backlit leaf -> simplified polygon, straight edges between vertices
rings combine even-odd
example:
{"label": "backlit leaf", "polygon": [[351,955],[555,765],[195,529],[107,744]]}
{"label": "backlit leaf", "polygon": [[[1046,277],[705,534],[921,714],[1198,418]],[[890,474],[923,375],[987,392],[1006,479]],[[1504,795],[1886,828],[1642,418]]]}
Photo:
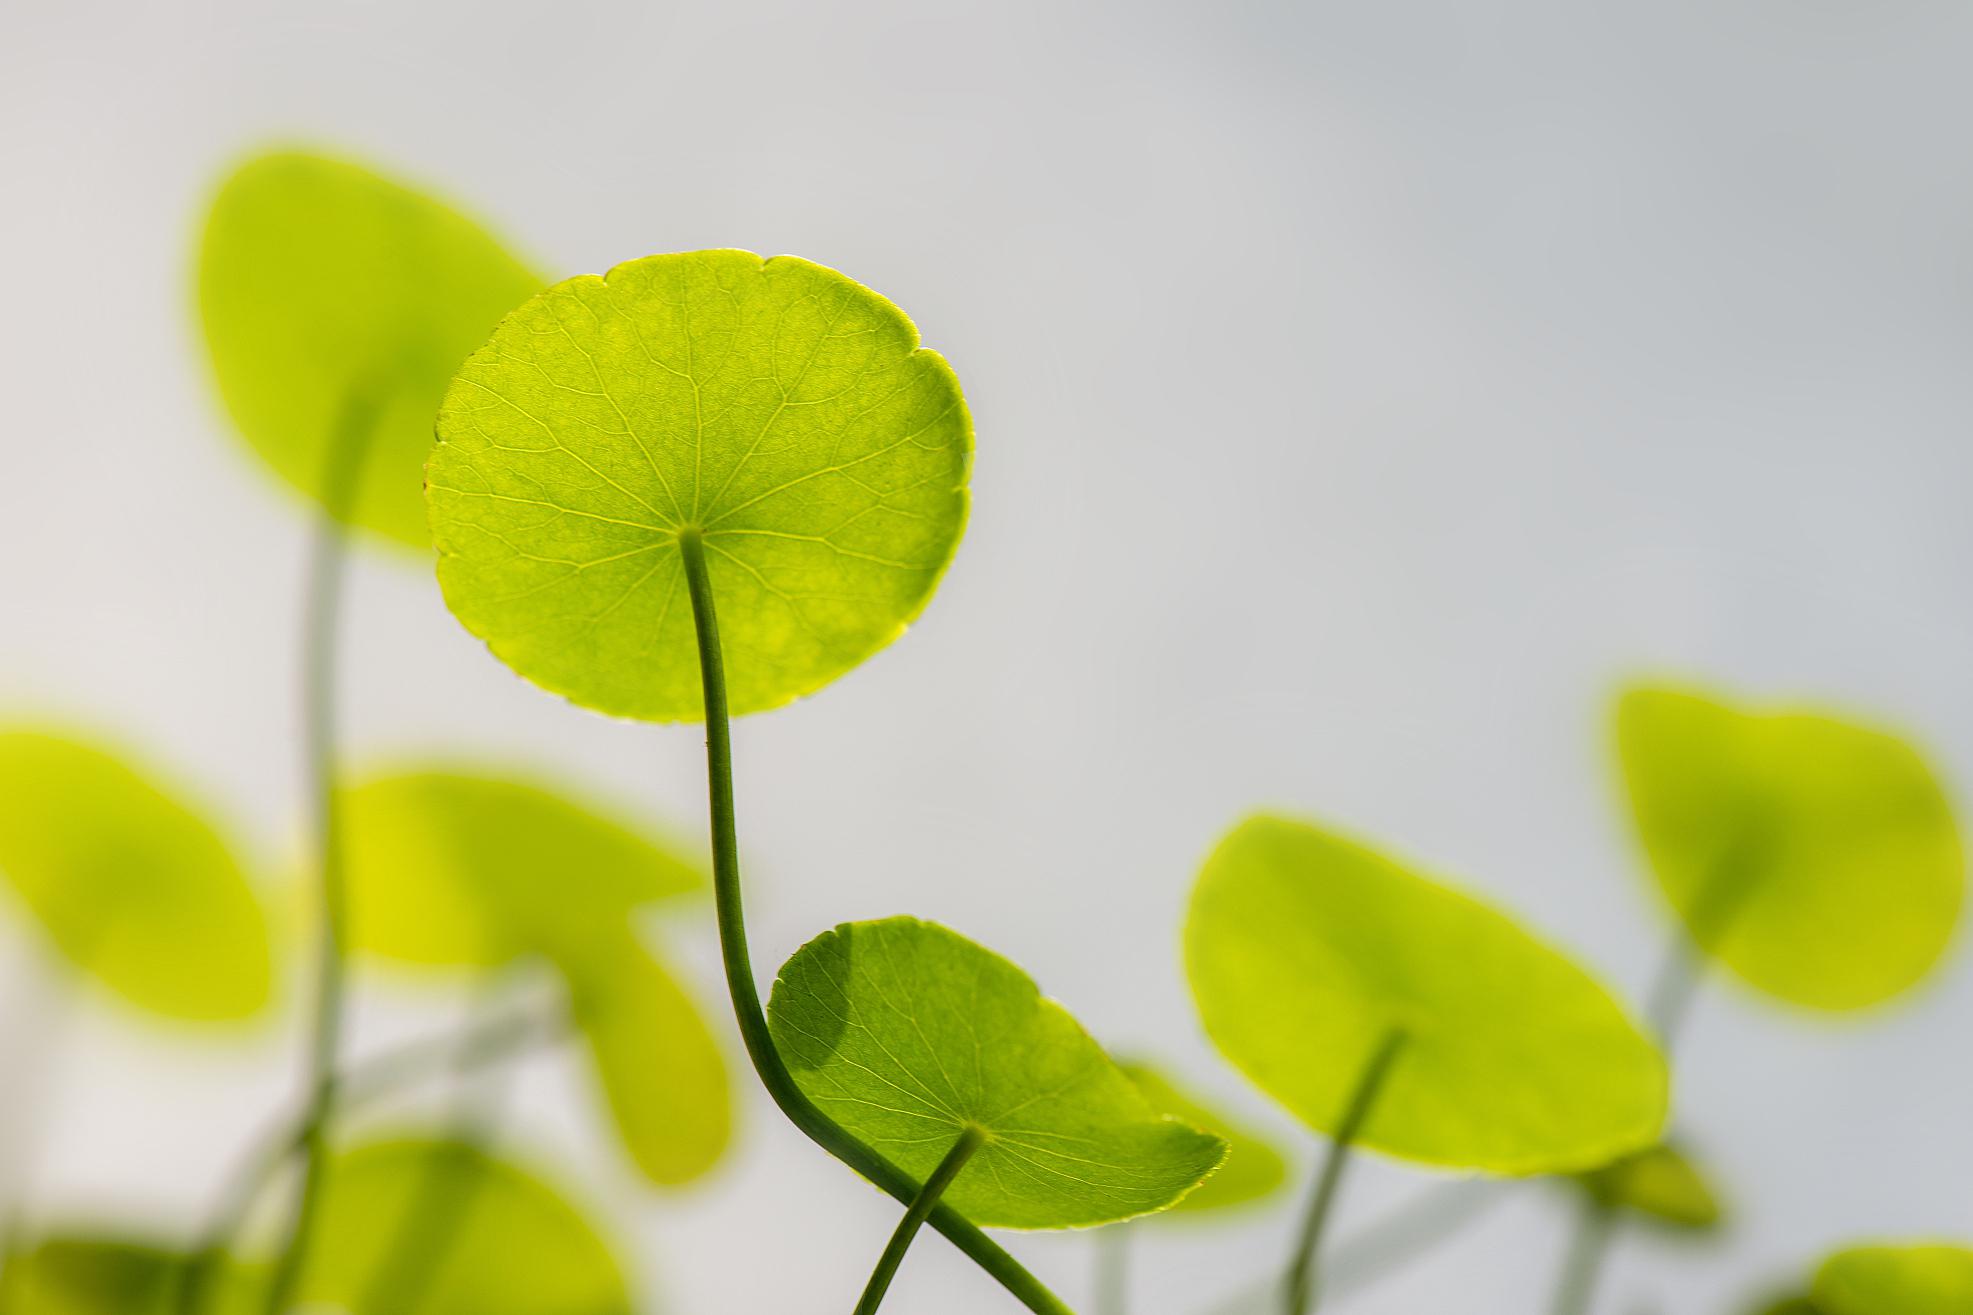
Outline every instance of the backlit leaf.
{"label": "backlit leaf", "polygon": [[1807,711],[1745,712],[1692,692],[1641,686],[1624,694],[1617,716],[1619,752],[1641,839],[1661,887],[1695,940],[1748,983],[1791,1002],[1824,1009],[1852,1009],[1888,999],[1920,980],[1942,954],[1959,912],[1965,864],[1951,808],[1926,763],[1908,744],[1887,734]]}
{"label": "backlit leaf", "polygon": [[1973,1250],[1964,1246],[1934,1243],[1911,1245],[1869,1245],[1843,1250],[1828,1258],[1817,1272],[1811,1295],[1819,1315],[1966,1315],[1973,1310]]}
{"label": "backlit leaf", "polygon": [[1228,1146],[1224,1162],[1203,1184],[1180,1200],[1170,1213],[1180,1215],[1244,1205],[1264,1199],[1277,1191],[1286,1181],[1287,1165],[1282,1153],[1263,1136],[1178,1088],[1159,1069],[1144,1063],[1126,1060],[1118,1062],[1157,1110],[1220,1137]]}
{"label": "backlit leaf", "polygon": [[1208,858],[1195,888],[1185,935],[1187,971],[1207,1032],[1233,1064],[1312,1128],[1332,1133],[1369,1059],[1394,1031],[1402,1037],[1395,1061],[1359,1137],[1363,1144],[1391,1154],[1432,1163],[1518,1175],[1594,1167],[1655,1140],[1666,1113],[1667,1079],[1663,1058],[1607,993],[1575,964],[1493,908],[1415,874],[1368,848],[1299,821],[1260,814],[1239,825]]}
{"label": "backlit leaf", "polygon": [[1605,1208],[1627,1210],[1676,1227],[1696,1231],[1712,1230],[1720,1223],[1721,1211],[1717,1196],[1695,1164],[1679,1150],[1662,1144],[1626,1156],[1579,1176],[1580,1184]]}
{"label": "backlit leaf", "polygon": [[968,1124],[984,1131],[987,1139],[953,1181],[944,1198],[977,1224],[1021,1228],[1061,1228],[1105,1223],[1168,1208],[1214,1170],[1226,1150],[1221,1140],[1162,1114],[1059,1004],[1042,997],[1033,982],[1014,964],[942,927],[908,917],[842,925],[810,941],[783,966],[772,991],[768,1013],[775,1041],[803,1091],[836,1121],[920,1180],[926,1179]]}
{"label": "backlit leaf", "polygon": [[837,273],[797,258],[708,251],[648,257],[556,285],[515,312],[461,370],[440,412],[428,492],[442,588],[455,615],[522,676],[596,710],[659,721],[697,720],[702,714],[696,640],[678,544],[681,531],[701,534],[718,609],[734,713],[772,708],[829,683],[893,640],[926,604],[963,531],[972,430],[955,376],[893,304]]}
{"label": "backlit leaf", "polygon": [[288,482],[319,501],[322,497],[328,445],[359,413],[369,446],[348,521],[416,547],[430,543],[420,492],[436,414],[449,379],[504,315],[544,284],[472,221],[433,199],[349,162],[284,150],[250,159],[223,183],[208,215],[199,262],[199,297],[206,337],[220,393],[237,426],[257,452]]}
{"label": "backlit leaf", "polygon": [[69,962],[139,1009],[187,1020],[237,1019],[253,1014],[266,1003],[272,981],[266,916],[231,850],[210,824],[151,780],[100,748],[51,734],[25,730],[0,733],[0,876],[12,885]]}

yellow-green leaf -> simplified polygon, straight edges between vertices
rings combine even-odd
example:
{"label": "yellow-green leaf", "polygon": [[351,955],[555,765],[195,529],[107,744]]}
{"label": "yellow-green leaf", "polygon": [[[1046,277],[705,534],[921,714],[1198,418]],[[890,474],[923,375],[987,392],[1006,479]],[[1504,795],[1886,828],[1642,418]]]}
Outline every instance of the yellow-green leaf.
{"label": "yellow-green leaf", "polygon": [[227,1020],[248,1017],[266,1004],[272,979],[266,916],[231,850],[212,825],[159,785],[102,748],[41,731],[0,732],[0,876],[11,884],[68,961],[130,1003],[152,1013],[189,1020]]}
{"label": "yellow-green leaf", "polygon": [[1907,1245],[1873,1245],[1853,1247],[1830,1256],[1819,1269],[1812,1286],[1812,1299],[1820,1315],[1969,1315],[1973,1310],[1973,1249],[1958,1244],[1930,1243]]}
{"label": "yellow-green leaf", "polygon": [[647,257],[556,285],[512,314],[457,375],[440,414],[428,493],[444,597],[463,624],[525,678],[603,712],[664,722],[703,716],[697,651],[679,544],[682,532],[701,537],[718,608],[733,712],[767,710],[825,685],[895,639],[926,604],[964,529],[972,432],[956,378],[896,306],[836,272],[796,258],[712,251]]}
{"label": "yellow-green leaf", "polygon": [[184,1264],[180,1256],[152,1243],[104,1236],[60,1235],[46,1239],[7,1260],[0,1274],[0,1307],[10,1315],[163,1315]]}
{"label": "yellow-green leaf", "polygon": [[1224,1161],[1211,1177],[1173,1206],[1171,1215],[1184,1215],[1245,1205],[1264,1199],[1279,1190],[1286,1180],[1287,1164],[1283,1154],[1261,1134],[1176,1086],[1162,1071],[1148,1063],[1122,1059],[1119,1063],[1156,1110],[1220,1137],[1228,1146]]}
{"label": "yellow-green leaf", "polygon": [[217,386],[238,428],[258,453],[292,486],[321,501],[330,443],[340,440],[368,445],[347,521],[419,548],[430,543],[420,491],[435,418],[448,380],[504,314],[544,284],[476,224],[439,201],[347,161],[282,150],[251,159],[223,182],[207,219],[198,267],[199,301]]}
{"label": "yellow-green leaf", "polygon": [[968,1126],[981,1130],[987,1139],[953,1180],[943,1199],[978,1225],[1036,1229],[1075,1227],[1115,1221],[1167,1208],[1211,1173],[1226,1151],[1221,1140],[1161,1113],[1061,1006],[1043,996],[1016,965],[944,928],[908,917],[841,925],[809,942],[783,966],[770,996],[769,1017],[774,1039],[803,1092],[842,1126],[923,1181]]}
{"label": "yellow-green leaf", "polygon": [[1667,1077],[1663,1058],[1605,990],[1577,966],[1499,912],[1340,836],[1292,819],[1257,814],[1231,832],[1207,860],[1195,888],[1185,934],[1187,972],[1206,1030],[1230,1062],[1318,1132],[1334,1132],[1360,1075],[1394,1032],[1400,1038],[1394,1064],[1358,1137],[1368,1147],[1415,1160],[1508,1174],[1552,1173],[1588,1168],[1655,1141],[1666,1113]]}
{"label": "yellow-green leaf", "polygon": [[1784,1000],[1821,1009],[1853,1009],[1886,1000],[1919,981],[1943,953],[1959,913],[1965,863],[1952,811],[1934,775],[1913,747],[1889,734],[1804,710],[1743,711],[1694,692],[1648,686],[1633,688],[1620,700],[1617,717],[1619,753],[1640,836],[1660,886],[1695,940],[1745,981]]}
{"label": "yellow-green leaf", "polygon": [[1696,1165],[1679,1149],[1662,1144],[1626,1156],[1579,1176],[1582,1187],[1603,1207],[1630,1211],[1679,1228],[1705,1232],[1718,1226],[1722,1211],[1715,1191]]}

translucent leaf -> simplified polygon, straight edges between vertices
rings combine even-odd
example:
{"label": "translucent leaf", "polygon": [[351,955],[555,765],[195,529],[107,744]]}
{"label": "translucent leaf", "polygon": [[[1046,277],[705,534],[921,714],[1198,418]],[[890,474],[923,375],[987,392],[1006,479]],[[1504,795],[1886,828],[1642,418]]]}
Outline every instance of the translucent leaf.
{"label": "translucent leaf", "polygon": [[430,770],[388,775],[356,784],[343,794],[345,846],[353,944],[384,957],[428,965],[497,965],[536,951],[562,959],[582,954],[599,927],[611,933],[639,906],[705,889],[701,868],[646,832],[538,786],[465,771]]}
{"label": "translucent leaf", "polygon": [[13,886],[67,960],[132,1004],[149,1012],[189,1020],[240,1019],[265,1005],[270,991],[270,952],[265,915],[232,852],[209,823],[133,768],[99,748],[39,731],[0,732],[0,874]]}
{"label": "translucent leaf", "polygon": [[310,1264],[302,1282],[302,1299],[340,1307],[359,1315],[406,1315],[406,1290],[416,1283],[415,1315],[627,1315],[633,1307],[622,1272],[596,1229],[554,1188],[528,1171],[468,1144],[446,1141],[405,1140],[376,1143],[351,1151],[331,1164]]}
{"label": "translucent leaf", "polygon": [[1662,1144],[1623,1157],[1580,1176],[1581,1185],[1604,1207],[1633,1212],[1676,1227],[1696,1231],[1710,1231],[1721,1221],[1721,1209],[1715,1192],[1694,1163],[1680,1150]]}
{"label": "translucent leaf", "polygon": [[734,713],[770,709],[831,682],[895,639],[925,605],[957,545],[965,520],[972,428],[954,375],[892,303],[837,273],[797,258],[713,251],[648,257],[557,285],[517,310],[459,372],[440,412],[428,492],[444,597],[461,622],[525,678],[603,712],[661,721],[697,720],[703,713],[693,618],[682,574],[680,532],[701,534],[716,599]]}
{"label": "translucent leaf", "polygon": [[9,1259],[0,1275],[0,1306],[11,1315],[164,1315],[184,1264],[179,1255],[149,1243],[109,1237],[64,1235],[50,1238]]}
{"label": "translucent leaf", "polygon": [[632,935],[599,939],[589,952],[565,964],[575,1021],[587,1037],[599,1080],[623,1142],[645,1177],[660,1185],[679,1185],[696,1178],[714,1166],[730,1141],[733,1095],[722,1051],[696,1004]]}
{"label": "translucent leaf", "polygon": [[944,1199],[978,1225],[1061,1229],[1124,1219],[1169,1207],[1213,1171],[1225,1153],[1222,1141],[1161,1113],[1058,1003],[1045,999],[1019,967],[947,929],[906,917],[842,925],[810,941],[783,966],[772,991],[768,1014],[775,1042],[804,1092],[840,1124],[923,1181],[969,1124],[988,1138],[953,1181]]}
{"label": "translucent leaf", "polygon": [[1861,1246],[1841,1251],[1827,1259],[1816,1274],[1811,1299],[1820,1315],[1966,1315],[1973,1310],[1973,1250],[1962,1245],[1934,1244]]}
{"label": "translucent leaf", "polygon": [[1483,903],[1431,882],[1370,849],[1296,820],[1258,814],[1239,825],[1208,858],[1195,889],[1185,935],[1187,972],[1207,1031],[1231,1063],[1318,1132],[1333,1132],[1369,1059],[1395,1031],[1402,1046],[1359,1137],[1371,1148],[1425,1162],[1513,1174],[1558,1172],[1592,1167],[1655,1141],[1666,1113],[1667,1075],[1660,1053],[1602,988],[1571,961]]}
{"label": "translucent leaf", "polygon": [[1641,686],[1626,693],[1617,710],[1619,752],[1642,842],[1662,889],[1696,940],[1745,981],[1785,1000],[1822,1009],[1851,1009],[1883,1001],[1919,981],[1938,959],[1957,919],[1964,879],[1961,846],[1949,804],[1926,764],[1910,746],[1890,735],[1805,711],[1745,713],[1695,693]]}
{"label": "translucent leaf", "polygon": [[1149,1064],[1127,1060],[1118,1062],[1157,1110],[1220,1137],[1228,1145],[1224,1162],[1207,1180],[1177,1203],[1170,1213],[1180,1215],[1246,1205],[1274,1194],[1286,1181],[1287,1165],[1282,1153],[1264,1137],[1175,1086],[1164,1073]]}
{"label": "translucent leaf", "polygon": [[449,379],[503,315],[544,285],[477,225],[443,204],[355,164],[286,150],[253,158],[225,180],[213,202],[203,237],[198,278],[204,329],[219,390],[240,432],[281,477],[311,497],[321,499],[328,446],[354,422],[369,432],[369,446],[348,520],[418,548],[429,544],[421,490],[434,419]]}

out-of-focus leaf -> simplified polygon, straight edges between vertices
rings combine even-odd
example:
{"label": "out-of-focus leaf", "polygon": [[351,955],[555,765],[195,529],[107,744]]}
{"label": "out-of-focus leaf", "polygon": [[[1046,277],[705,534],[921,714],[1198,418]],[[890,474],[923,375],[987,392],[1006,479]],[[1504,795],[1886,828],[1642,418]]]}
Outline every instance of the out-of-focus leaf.
{"label": "out-of-focus leaf", "polygon": [[657,1184],[678,1185],[693,1180],[714,1166],[729,1142],[733,1115],[731,1084],[722,1052],[697,1004],[629,932],[614,938],[600,939],[590,952],[565,962],[574,1019],[587,1038],[600,1084],[625,1146],[644,1175]]}
{"label": "out-of-focus leaf", "polygon": [[1221,1140],[1162,1114],[1060,1005],[1043,997],[1016,965],[943,927],[902,917],[839,926],[809,942],[783,966],[770,997],[769,1018],[775,1042],[803,1091],[831,1117],[920,1180],[927,1179],[967,1126],[982,1130],[987,1140],[952,1180],[944,1199],[980,1225],[1035,1229],[1077,1227],[1125,1219],[1170,1207],[1212,1172],[1226,1153]]}
{"label": "out-of-focus leaf", "polygon": [[1629,1211],[1676,1227],[1697,1232],[1715,1229],[1723,1216],[1716,1193],[1695,1164],[1679,1149],[1662,1144],[1623,1157],[1579,1176],[1578,1182],[1603,1207]]}
{"label": "out-of-focus leaf", "polygon": [[1969,1315],[1973,1310],[1973,1249],[1958,1244],[1926,1243],[1899,1245],[1863,1245],[1839,1251],[1824,1261],[1814,1280],[1811,1296],[1820,1315]]}
{"label": "out-of-focus leaf", "polygon": [[1400,1049],[1358,1139],[1371,1148],[1420,1161],[1513,1175],[1581,1170],[1655,1141],[1668,1105],[1663,1057],[1604,989],[1573,963],[1498,911],[1422,877],[1374,851],[1306,823],[1260,814],[1238,825],[1209,857],[1196,884],[1185,934],[1187,973],[1207,1031],[1233,1065],[1313,1128],[1333,1134],[1371,1057],[1396,1035]]}
{"label": "out-of-focus leaf", "polygon": [[460,371],[440,411],[427,488],[441,587],[455,616],[523,677],[599,711],[657,721],[698,720],[703,714],[694,621],[682,576],[681,533],[701,536],[718,608],[733,713],[773,708],[828,684],[894,640],[927,603],[965,525],[972,429],[956,378],[896,306],[836,272],[796,258],[707,251],[647,257],[556,285],[513,313]]}
{"label": "out-of-focus leaf", "polygon": [[1226,1142],[1228,1150],[1223,1163],[1205,1182],[1178,1202],[1169,1213],[1175,1216],[1239,1206],[1262,1200],[1276,1192],[1286,1182],[1287,1164],[1283,1154],[1262,1135],[1175,1086],[1162,1071],[1147,1063],[1119,1059],[1118,1064],[1129,1075],[1156,1110],[1216,1135]]}
{"label": "out-of-focus leaf", "polygon": [[1649,686],[1629,689],[1617,707],[1618,748],[1640,836],[1660,886],[1698,944],[1748,983],[1785,1000],[1820,1009],[1854,1009],[1890,998],[1924,978],[1950,939],[1962,899],[1965,860],[1948,800],[1925,762],[1909,744],[1888,734],[1806,711],[1746,712],[1697,693]]}
{"label": "out-of-focus leaf", "polygon": [[166,1248],[130,1239],[66,1234],[51,1237],[10,1258],[0,1276],[0,1307],[10,1315],[163,1315],[182,1270],[183,1258]]}
{"label": "out-of-focus leaf", "polygon": [[68,960],[134,1006],[156,1014],[188,1020],[230,1020],[252,1015],[266,1003],[272,978],[266,916],[231,850],[209,823],[153,781],[101,748],[53,734],[20,730],[0,733],[0,870]]}
{"label": "out-of-focus leaf", "polygon": [[439,202],[350,162],[284,150],[250,159],[222,184],[207,219],[198,270],[200,308],[219,391],[247,442],[292,486],[321,501],[331,442],[368,442],[359,485],[346,514],[349,522],[421,549],[430,543],[421,493],[434,422],[449,379],[504,314],[540,289],[543,283],[476,224]]}

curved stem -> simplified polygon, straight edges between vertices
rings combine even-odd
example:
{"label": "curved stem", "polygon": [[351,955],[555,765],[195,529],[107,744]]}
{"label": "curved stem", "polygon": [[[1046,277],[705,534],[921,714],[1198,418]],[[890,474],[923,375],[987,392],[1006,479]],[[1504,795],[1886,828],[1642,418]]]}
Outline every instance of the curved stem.
{"label": "curved stem", "polygon": [[[725,976],[743,1044],[760,1081],[783,1114],[810,1139],[898,1201],[908,1205],[918,1197],[918,1182],[835,1123],[799,1089],[774,1045],[760,1001],[747,946],[737,847],[728,703],[715,606],[700,530],[687,526],[678,536],[696,627],[703,688],[716,911]],[[1071,1315],[1070,1309],[976,1226],[945,1204],[936,1205],[928,1222],[1037,1315]]]}
{"label": "curved stem", "polygon": [[985,1140],[983,1130],[969,1123],[907,1208],[874,1269],[855,1309],[854,1315],[875,1315],[912,1241],[955,1177]]}
{"label": "curved stem", "polygon": [[1339,1189],[1350,1147],[1375,1104],[1375,1100],[1406,1038],[1403,1030],[1394,1028],[1383,1034],[1359,1074],[1334,1135],[1323,1158],[1284,1285],[1282,1309],[1286,1315],[1302,1315],[1316,1308],[1318,1247]]}

